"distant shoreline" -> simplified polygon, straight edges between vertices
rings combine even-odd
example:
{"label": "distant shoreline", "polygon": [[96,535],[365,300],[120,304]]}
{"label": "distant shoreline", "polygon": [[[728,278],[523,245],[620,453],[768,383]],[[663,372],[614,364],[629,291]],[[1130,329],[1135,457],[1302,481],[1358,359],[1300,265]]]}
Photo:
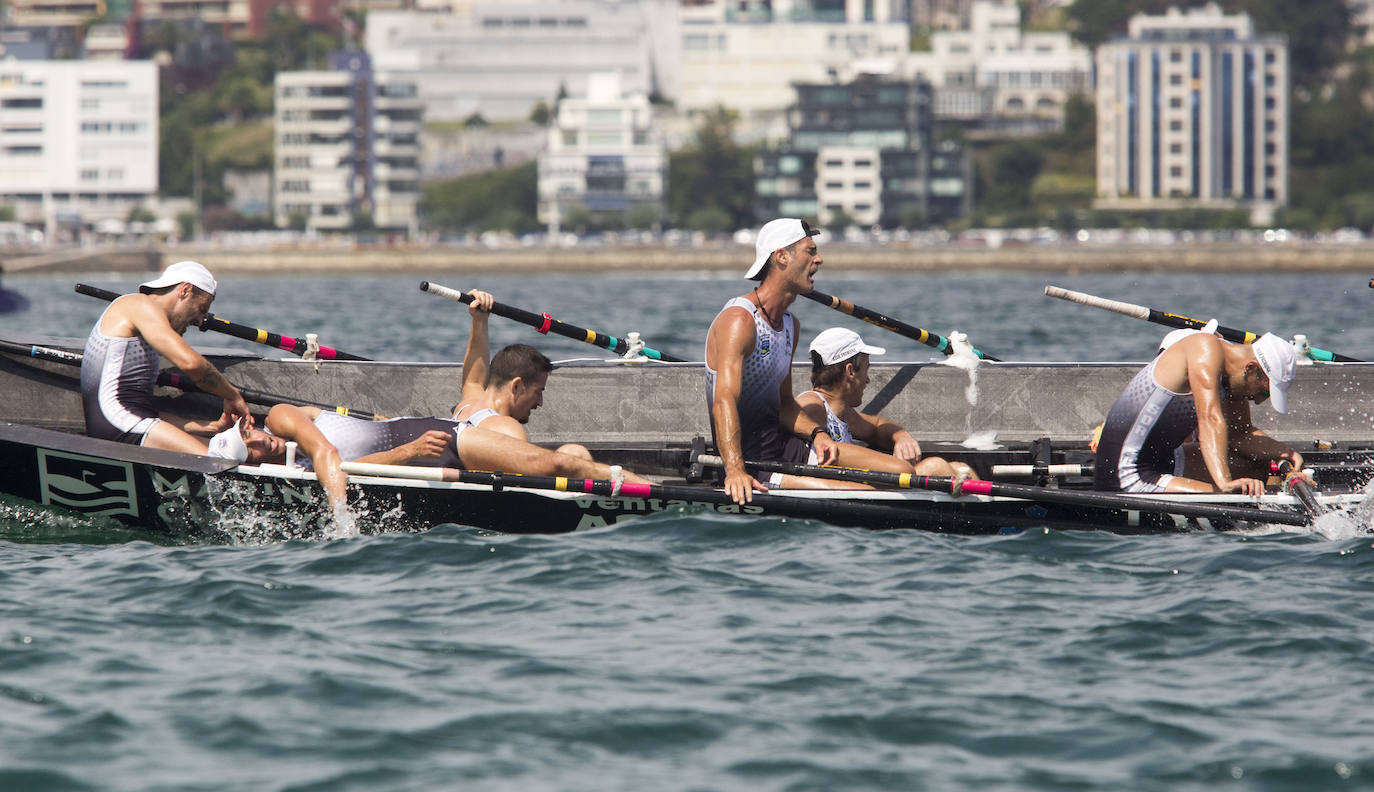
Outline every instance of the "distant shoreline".
{"label": "distant shoreline", "polygon": [[[110,248],[10,258],[3,266],[4,273],[147,271],[185,258],[200,261],[216,273],[269,275],[398,273],[501,272],[506,274],[656,272],[743,269],[752,257],[752,246],[729,243],[714,243],[698,247],[679,246],[475,247],[347,246],[234,248],[205,245],[175,245],[158,249]],[[1141,271],[1162,272],[1364,271],[1374,275],[1374,242],[1342,243],[1288,242],[1284,243],[1192,242],[1167,245],[1050,243],[1004,245],[997,248],[951,244],[934,246],[903,243],[864,245],[835,241],[820,249],[830,271],[944,272],[1009,271],[1076,273]]]}

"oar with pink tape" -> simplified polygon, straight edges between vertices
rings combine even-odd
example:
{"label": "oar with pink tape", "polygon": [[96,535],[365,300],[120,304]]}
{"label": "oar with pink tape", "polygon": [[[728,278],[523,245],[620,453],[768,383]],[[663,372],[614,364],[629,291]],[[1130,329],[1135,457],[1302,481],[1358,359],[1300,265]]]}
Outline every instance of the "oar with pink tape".
{"label": "oar with pink tape", "polygon": [[[198,329],[205,331],[212,330],[238,338],[280,349],[298,355],[304,355],[311,349],[308,340],[286,336],[260,329],[234,323],[209,313]],[[341,360],[366,361],[371,359],[344,352],[324,345],[317,345],[316,358],[324,360]],[[75,292],[107,301],[112,301],[122,296],[114,292],[83,284],[76,284]]]}

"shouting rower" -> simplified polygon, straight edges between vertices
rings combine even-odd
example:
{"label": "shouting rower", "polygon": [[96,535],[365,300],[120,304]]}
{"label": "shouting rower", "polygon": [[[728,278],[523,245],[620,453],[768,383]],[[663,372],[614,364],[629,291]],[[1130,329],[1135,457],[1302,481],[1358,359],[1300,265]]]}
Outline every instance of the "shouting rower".
{"label": "shouting rower", "polygon": [[[768,488],[745,470],[745,460],[778,461],[785,459],[783,430],[810,441],[820,464],[834,464],[839,448],[824,426],[801,410],[792,391],[791,366],[801,323],[788,310],[798,296],[813,289],[814,278],[823,261],[813,238],[818,232],[802,219],[778,218],[763,225],[756,239],[756,258],[744,276],[759,283],[750,293],[731,299],[712,322],[705,346],[706,381],[705,388],[714,441],[725,470],[724,489],[737,504],[750,502],[753,490]],[[774,486],[835,486],[835,482],[787,482],[777,473],[768,482]]]}
{"label": "shouting rower", "polygon": [[[1250,405],[1270,401],[1278,413],[1287,413],[1287,393],[1296,373],[1296,354],[1292,345],[1269,332],[1250,344],[1232,344],[1204,331],[1175,339],[1132,379],[1108,413],[1096,454],[1095,485],[1099,490],[1138,492],[1234,492],[1249,495],[1262,495],[1271,460],[1286,459],[1299,471],[1303,463],[1300,453],[1259,432],[1252,423]],[[1196,431],[1197,445],[1186,443]]]}
{"label": "shouting rower", "polygon": [[[121,296],[110,304],[92,329],[85,346],[81,370],[81,387],[87,435],[104,439],[195,454],[207,454],[206,437],[230,429],[239,419],[253,423],[246,403],[239,391],[182,337],[188,327],[203,322],[217,291],[217,282],[206,268],[195,261],[181,261],[168,266],[158,277],[140,285],[139,293]],[[159,353],[192,379],[199,389],[223,399],[223,413],[216,421],[196,421],[154,409],[153,393],[159,366]]]}

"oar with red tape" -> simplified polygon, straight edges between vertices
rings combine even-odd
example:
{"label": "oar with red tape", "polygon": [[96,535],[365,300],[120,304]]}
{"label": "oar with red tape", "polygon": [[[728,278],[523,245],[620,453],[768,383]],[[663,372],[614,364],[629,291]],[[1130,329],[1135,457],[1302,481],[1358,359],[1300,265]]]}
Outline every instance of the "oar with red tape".
{"label": "oar with red tape", "polygon": [[[490,313],[530,326],[542,334],[552,333],[606,349],[615,354],[623,354],[631,350],[631,345],[624,339],[568,324],[552,317],[548,314],[537,314],[494,301]],[[473,301],[472,296],[459,290],[422,280],[419,286],[421,291],[467,305]],[[666,362],[688,362],[682,359],[645,346],[638,352],[651,359]]]}

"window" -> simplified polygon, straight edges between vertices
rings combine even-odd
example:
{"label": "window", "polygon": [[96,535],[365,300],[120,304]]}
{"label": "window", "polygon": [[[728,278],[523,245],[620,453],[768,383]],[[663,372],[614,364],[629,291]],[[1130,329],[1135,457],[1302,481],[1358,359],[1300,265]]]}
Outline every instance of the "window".
{"label": "window", "polygon": [[99,169],[82,169],[80,173],[80,179],[85,182],[97,181],[99,177]]}
{"label": "window", "polygon": [[872,188],[872,183],[867,181],[860,181],[854,183],[854,189],[859,190],[867,190]]}
{"label": "window", "polygon": [[1172,108],[1182,108],[1183,104],[1183,101],[1181,97],[1171,97],[1169,106]]}
{"label": "window", "polygon": [[872,161],[867,159],[856,159],[853,164],[855,168],[867,168],[872,167]]}
{"label": "window", "polygon": [[562,143],[566,146],[576,146],[578,141],[578,135],[576,131],[571,131],[565,130],[562,134]]}
{"label": "window", "polygon": [[825,168],[840,168],[844,166],[844,162],[841,160],[835,160],[826,160],[824,164]]}
{"label": "window", "polygon": [[1169,126],[1170,131],[1183,131],[1183,122],[1179,120],[1170,121]]}
{"label": "window", "polygon": [[1171,74],[1169,80],[1169,84],[1175,86],[1179,86],[1183,84],[1183,76],[1180,74]]}
{"label": "window", "polygon": [[1182,177],[1183,173],[1182,167],[1178,166],[1174,166],[1170,168],[1170,176],[1174,178],[1178,178]]}
{"label": "window", "polygon": [[824,187],[828,190],[838,190],[843,189],[844,185],[842,182],[834,181],[830,182],[826,182]]}
{"label": "window", "polygon": [[42,108],[43,102],[42,97],[17,97],[15,98],[7,98],[0,102],[0,107],[7,109],[33,109]]}

